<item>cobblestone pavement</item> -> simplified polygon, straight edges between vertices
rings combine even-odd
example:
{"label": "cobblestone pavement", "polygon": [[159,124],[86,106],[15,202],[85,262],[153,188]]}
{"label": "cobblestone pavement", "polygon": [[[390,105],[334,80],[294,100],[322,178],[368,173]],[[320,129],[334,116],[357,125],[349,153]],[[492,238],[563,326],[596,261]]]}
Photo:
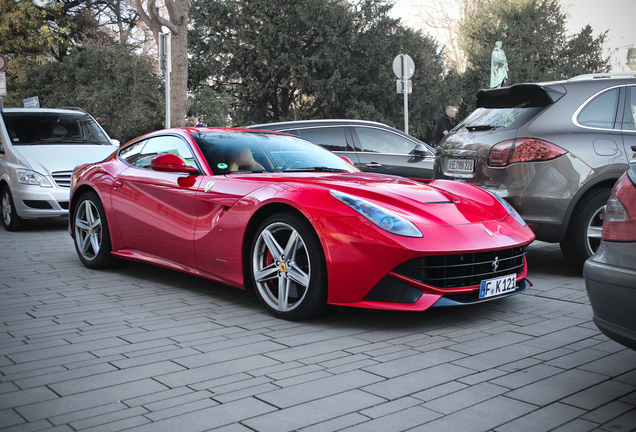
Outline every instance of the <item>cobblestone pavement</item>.
{"label": "cobblestone pavement", "polygon": [[405,431],[627,431],[636,429],[636,353],[609,340],[594,327],[582,277],[569,268],[556,245],[534,243],[529,250],[530,278],[535,285],[522,295],[471,307],[428,310],[422,313],[402,313],[341,308],[308,322],[288,322],[271,317],[260,305],[253,294],[171,271],[133,262],[116,270],[94,271],[84,268],[76,255],[64,220],[33,222],[27,232],[10,233],[0,229],[0,429],[8,431],[197,431]]}

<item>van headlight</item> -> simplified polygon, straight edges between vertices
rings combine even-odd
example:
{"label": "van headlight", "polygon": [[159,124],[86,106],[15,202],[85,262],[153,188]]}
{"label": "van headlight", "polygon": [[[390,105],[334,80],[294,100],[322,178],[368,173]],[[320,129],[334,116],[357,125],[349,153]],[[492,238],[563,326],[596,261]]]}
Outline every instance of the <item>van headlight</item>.
{"label": "van headlight", "polygon": [[419,230],[414,224],[403,217],[392,211],[361,198],[334,190],[330,190],[330,194],[359,213],[371,222],[382,229],[393,234],[410,237],[424,237]]}
{"label": "van headlight", "polygon": [[34,171],[27,170],[21,169],[17,169],[16,174],[18,182],[22,184],[37,185],[42,187],[51,188],[52,186],[46,177],[41,174]]}

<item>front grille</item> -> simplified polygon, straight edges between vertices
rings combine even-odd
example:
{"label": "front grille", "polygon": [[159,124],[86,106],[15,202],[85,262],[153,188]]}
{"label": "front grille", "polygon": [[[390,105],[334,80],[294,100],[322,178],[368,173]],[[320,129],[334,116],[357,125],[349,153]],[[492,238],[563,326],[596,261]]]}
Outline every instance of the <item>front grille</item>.
{"label": "front grille", "polygon": [[511,274],[511,273],[520,274],[524,267],[524,257],[526,253],[526,246],[487,252],[422,257],[410,260],[396,267],[393,272],[437,288],[454,288],[474,286],[480,285],[481,281]]}
{"label": "front grille", "polygon": [[51,174],[54,181],[58,187],[65,188],[70,188],[71,184],[72,171],[57,171],[59,172],[54,172]]}

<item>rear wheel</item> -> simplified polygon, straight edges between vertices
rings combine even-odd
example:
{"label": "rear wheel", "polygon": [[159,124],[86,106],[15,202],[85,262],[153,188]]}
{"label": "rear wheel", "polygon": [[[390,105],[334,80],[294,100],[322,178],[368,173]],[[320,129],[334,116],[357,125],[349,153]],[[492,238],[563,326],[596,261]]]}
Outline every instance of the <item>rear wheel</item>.
{"label": "rear wheel", "polygon": [[13,199],[10,190],[8,186],[3,186],[1,194],[1,199],[2,219],[4,228],[8,231],[18,231],[23,230],[26,226],[28,222],[24,219],[20,218],[17,214]]}
{"label": "rear wheel", "polygon": [[108,225],[103,206],[97,194],[91,191],[83,193],[75,207],[73,218],[73,231],[76,250],[80,259],[85,266],[92,269],[98,269],[112,267],[121,263],[122,261],[111,254],[112,249]]}
{"label": "rear wheel", "polygon": [[259,299],[273,314],[281,318],[293,320],[310,318],[323,312],[327,304],[327,275],[324,254],[321,244],[312,226],[304,218],[290,212],[272,215],[262,223],[252,244],[251,277]]}
{"label": "rear wheel", "polygon": [[602,234],[603,223],[605,218],[605,206],[610,196],[611,192],[611,188],[600,188],[591,191],[583,197],[577,205],[572,214],[565,237],[560,244],[563,254],[570,263],[579,270],[582,270],[585,261],[593,255],[600,245]]}

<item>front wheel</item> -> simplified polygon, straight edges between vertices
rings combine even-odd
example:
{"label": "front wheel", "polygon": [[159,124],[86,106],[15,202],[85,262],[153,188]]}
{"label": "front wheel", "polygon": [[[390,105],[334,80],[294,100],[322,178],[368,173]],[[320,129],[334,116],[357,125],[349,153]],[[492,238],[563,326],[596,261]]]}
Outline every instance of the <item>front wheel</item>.
{"label": "front wheel", "polygon": [[9,187],[5,186],[2,190],[1,206],[2,212],[2,219],[4,228],[8,231],[18,231],[23,230],[26,226],[28,222],[24,219],[20,218],[17,214],[13,199]]}
{"label": "front wheel", "polygon": [[91,191],[83,193],[75,207],[73,218],[73,234],[77,253],[80,259],[85,266],[92,269],[98,269],[112,267],[121,263],[121,260],[111,255],[112,249],[108,225],[102,203],[96,193]]}
{"label": "front wheel", "polygon": [[602,237],[602,232],[605,215],[605,206],[610,196],[611,192],[611,188],[600,188],[591,191],[582,198],[575,208],[572,214],[565,237],[560,244],[562,252],[568,261],[576,268],[582,271],[585,261],[593,255],[599,247]]}
{"label": "front wheel", "polygon": [[327,275],[325,259],[321,244],[312,226],[303,218],[291,212],[286,212],[270,216],[260,226],[251,247],[251,276],[259,299],[275,316],[285,319],[293,320],[310,318],[323,312],[327,305]]}

